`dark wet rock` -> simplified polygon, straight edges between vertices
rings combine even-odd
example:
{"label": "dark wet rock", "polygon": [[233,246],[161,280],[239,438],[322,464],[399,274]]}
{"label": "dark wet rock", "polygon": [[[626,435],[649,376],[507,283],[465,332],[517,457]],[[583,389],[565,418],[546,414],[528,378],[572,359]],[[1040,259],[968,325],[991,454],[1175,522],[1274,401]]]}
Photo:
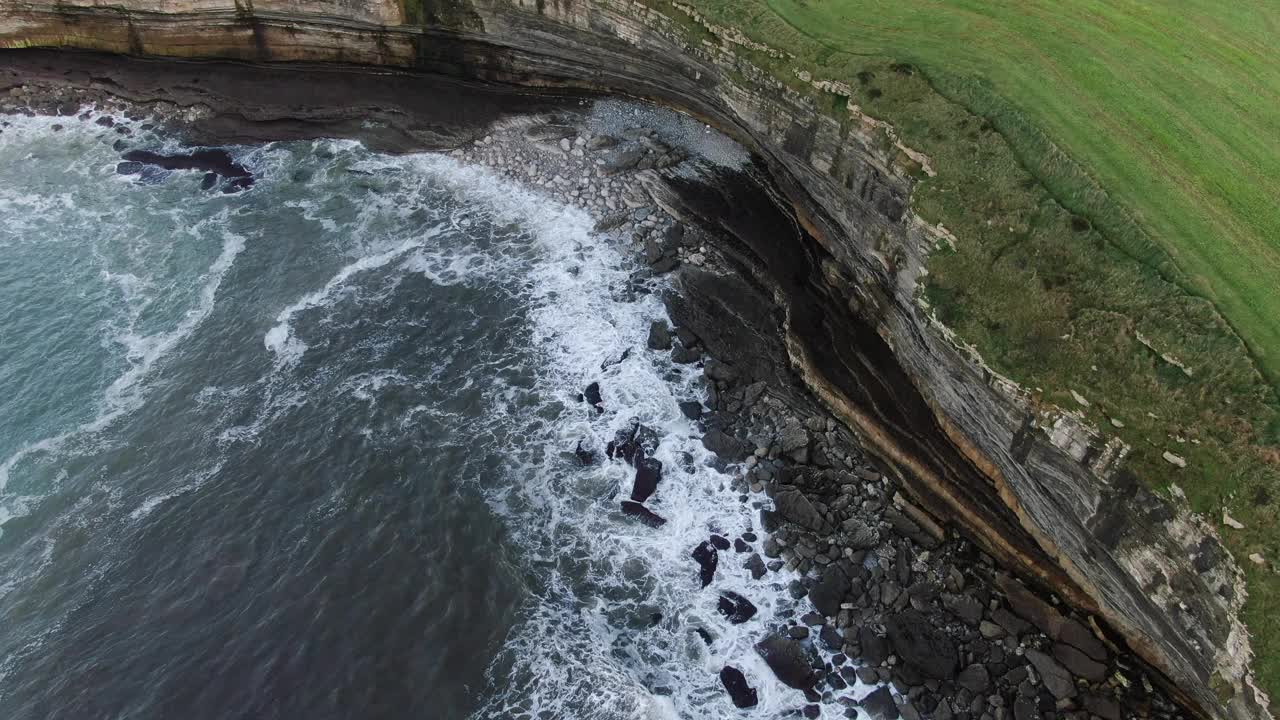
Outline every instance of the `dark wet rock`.
{"label": "dark wet rock", "polygon": [[640,503],[628,500],[621,501],[622,512],[629,516],[636,517],[646,524],[655,527],[660,527],[666,523],[665,519],[650,510]]}
{"label": "dark wet rock", "polygon": [[712,428],[702,437],[702,445],[726,462],[739,462],[746,458],[747,452],[746,444],[716,428]]}
{"label": "dark wet rock", "polygon": [[712,534],[709,539],[711,543],[717,550],[726,551],[731,547],[730,541],[726,538],[717,534]]}
{"label": "dark wet rock", "polygon": [[897,720],[900,715],[891,693],[887,687],[881,686],[868,695],[859,704],[873,720]]}
{"label": "dark wet rock", "polygon": [[766,568],[762,558],[759,554],[752,554],[750,558],[745,562],[743,567],[750,571],[753,579],[758,580],[766,574]]}
{"label": "dark wet rock", "polygon": [[619,139],[606,135],[596,135],[588,140],[586,143],[587,150],[595,151],[612,148],[619,144]]}
{"label": "dark wet rock", "polygon": [[1081,651],[1069,645],[1058,643],[1053,646],[1053,657],[1073,674],[1094,683],[1100,682],[1105,679],[1107,672],[1106,666],[1091,659]]}
{"label": "dark wet rock", "polygon": [[583,442],[579,439],[574,451],[575,456],[580,465],[585,466],[593,464],[595,460],[595,454],[592,449],[583,446]]}
{"label": "dark wet rock", "polygon": [[663,466],[661,462],[655,459],[645,457],[636,462],[636,472],[631,499],[637,502],[644,502],[655,493],[658,485],[662,478],[662,472]]}
{"label": "dark wet rock", "polygon": [[912,574],[911,565],[912,560],[909,547],[906,543],[902,543],[897,546],[894,568],[897,575],[898,582],[901,586],[906,587],[910,586]]}
{"label": "dark wet rock", "polygon": [[889,645],[885,637],[879,634],[872,628],[868,626],[861,626],[858,632],[859,643],[861,648],[861,658],[864,663],[871,666],[878,666],[884,663],[889,653]]}
{"label": "dark wet rock", "polygon": [[886,625],[890,641],[896,654],[906,662],[915,666],[926,676],[938,680],[948,680],[956,677],[957,653],[953,640],[944,633],[934,628],[923,614],[914,610],[907,610],[889,619]]}
{"label": "dark wet rock", "polygon": [[1028,698],[1022,697],[1018,697],[1013,704],[1013,715],[1016,720],[1040,720],[1041,716],[1035,702]]}
{"label": "dark wet rock", "polygon": [[990,686],[990,676],[986,667],[978,662],[967,667],[958,674],[956,678],[956,683],[960,686],[965,688],[976,694],[984,693]]}
{"label": "dark wet rock", "polygon": [[701,353],[697,350],[685,344],[680,344],[675,347],[672,352],[671,358],[674,363],[681,364],[689,364],[698,362],[701,358]]}
{"label": "dark wet rock", "polygon": [[991,620],[1001,627],[1009,634],[1016,638],[1030,630],[1031,625],[1004,608],[998,608],[991,613]]}
{"label": "dark wet rock", "polygon": [[1087,628],[1081,623],[1073,619],[1068,619],[1061,625],[1056,639],[1074,647],[1096,661],[1105,661],[1108,656],[1106,648],[1098,638]]}
{"label": "dark wet rock", "polygon": [[720,680],[737,708],[749,708],[758,705],[758,698],[756,690],[750,687],[743,673],[738,669],[731,666],[725,666],[719,673]]}
{"label": "dark wet rock", "polygon": [[142,150],[133,150],[125,153],[122,157],[125,161],[136,162],[168,170],[201,170],[214,173],[229,180],[223,191],[233,191],[247,188],[253,184],[252,174],[244,167],[235,162],[227,151],[219,149],[200,149],[187,154],[176,154],[168,155]]}
{"label": "dark wet rock", "polygon": [[609,173],[617,173],[636,168],[646,153],[645,149],[640,147],[616,148],[605,156],[603,168]]}
{"label": "dark wet rock", "polygon": [[723,591],[720,596],[718,603],[718,611],[734,624],[740,624],[750,619],[756,614],[757,610],[753,603],[742,596],[731,591]]}
{"label": "dark wet rock", "polygon": [[639,423],[638,419],[632,417],[628,426],[617,431],[614,438],[607,447],[607,453],[610,458],[619,458],[629,463],[635,464],[652,453],[658,446],[659,440],[656,432],[650,428]]}
{"label": "dark wet rock", "polygon": [[703,628],[699,627],[695,629],[695,631],[703,641],[706,645],[710,646],[713,641],[712,637],[708,631]]}
{"label": "dark wet rock", "polygon": [[1121,709],[1118,703],[1114,699],[1099,695],[1093,694],[1087,694],[1082,699],[1082,703],[1085,710],[1094,715],[1105,720],[1121,720]]}
{"label": "dark wet rock", "polygon": [[789,521],[816,532],[826,532],[827,524],[809,499],[805,495],[795,488],[787,488],[777,492],[773,498],[779,514]]}
{"label": "dark wet rock", "polygon": [[801,625],[789,627],[787,632],[788,636],[796,640],[804,640],[808,638],[810,634],[809,628]]}
{"label": "dark wet rock", "polygon": [[702,541],[690,554],[699,565],[699,575],[701,583],[701,587],[705,588],[711,583],[718,565],[718,551],[709,541]]}
{"label": "dark wet rock", "polygon": [[815,720],[821,716],[821,709],[819,705],[813,704],[805,706],[802,711],[802,716],[811,720]]}
{"label": "dark wet rock", "polygon": [[809,599],[817,610],[824,615],[830,617],[835,616],[839,612],[841,604],[849,588],[849,579],[838,565],[831,565],[824,572],[820,581],[809,590]]}
{"label": "dark wet rock", "polygon": [[603,403],[599,382],[592,382],[584,389],[583,396],[584,400],[599,412],[603,412]]}
{"label": "dark wet rock", "polygon": [[114,119],[109,116],[102,116],[97,119],[94,123],[100,126],[109,128],[114,126]]}
{"label": "dark wet rock", "polygon": [[741,538],[734,539],[733,545],[735,552],[742,553],[746,553],[751,551],[751,546]]}
{"label": "dark wet rock", "polygon": [[843,648],[844,644],[844,639],[836,628],[830,625],[823,625],[819,633],[819,638],[823,646],[832,651],[837,651]]}
{"label": "dark wet rock", "polygon": [[729,384],[733,384],[737,378],[737,372],[730,364],[714,359],[710,359],[705,365],[704,371],[707,377],[718,382]]}
{"label": "dark wet rock", "polygon": [[703,412],[703,408],[701,403],[697,401],[683,401],[679,403],[679,407],[683,415],[687,418],[695,421],[700,419]]}
{"label": "dark wet rock", "polygon": [[648,337],[647,344],[650,349],[657,350],[670,350],[672,347],[672,340],[670,332],[665,322],[661,321],[655,321],[651,324]]}
{"label": "dark wet rock", "polygon": [[983,606],[979,601],[969,596],[948,594],[943,596],[942,601],[945,608],[971,626],[976,626],[982,621],[983,613]]}
{"label": "dark wet rock", "polygon": [[201,189],[206,191],[214,188],[218,180],[218,176],[216,173],[208,172],[203,176],[201,184]]}
{"label": "dark wet rock", "polygon": [[665,255],[649,266],[655,274],[661,274],[669,272],[679,266],[680,262],[677,256],[673,255]]}
{"label": "dark wet rock", "polygon": [[134,161],[122,161],[117,164],[116,169],[116,173],[122,175],[133,175],[140,174],[143,170],[144,166],[142,163]]}
{"label": "dark wet rock", "polygon": [[593,231],[598,233],[610,231],[622,226],[630,219],[626,212],[615,212],[603,216],[594,224]]}
{"label": "dark wet rock", "polygon": [[1074,681],[1070,673],[1052,657],[1038,650],[1028,649],[1025,653],[1025,657],[1035,668],[1041,677],[1045,686],[1053,695],[1058,700],[1074,697],[1077,693]]}
{"label": "dark wet rock", "polygon": [[802,646],[799,642],[777,634],[772,634],[756,645],[756,649],[779,680],[790,687],[797,689],[810,689],[818,679]]}
{"label": "dark wet rock", "polygon": [[844,520],[841,524],[840,529],[845,536],[841,544],[855,550],[873,549],[879,542],[878,532],[872,527],[858,518],[851,517]]}

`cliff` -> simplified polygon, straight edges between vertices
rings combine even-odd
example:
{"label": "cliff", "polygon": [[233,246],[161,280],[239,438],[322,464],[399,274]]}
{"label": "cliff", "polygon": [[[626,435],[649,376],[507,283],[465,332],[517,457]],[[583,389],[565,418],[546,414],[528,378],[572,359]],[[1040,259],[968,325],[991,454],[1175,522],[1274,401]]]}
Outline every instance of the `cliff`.
{"label": "cliff", "polygon": [[[793,366],[815,394],[879,450],[923,508],[974,540],[1000,563],[1086,612],[1167,677],[1170,691],[1206,717],[1241,719],[1269,717],[1265,698],[1252,686],[1248,634],[1238,618],[1244,595],[1238,571],[1209,529],[1181,508],[1152,494],[1119,466],[1126,450],[1064,412],[1040,406],[952,339],[917,300],[928,253],[951,237],[917,218],[911,210],[911,192],[919,174],[931,172],[929,159],[900,144],[890,127],[857,113],[842,121],[822,112],[814,96],[840,98],[840,87],[782,80],[751,64],[750,53],[775,53],[676,5],[619,0],[407,0],[404,6],[387,0],[303,2],[287,0],[123,0],[116,6],[83,1],[53,4],[1,1],[0,46],[81,48],[138,55],[379,66],[524,88],[559,88],[633,96],[675,107],[714,125],[754,150],[770,172],[779,204],[790,207],[805,232],[800,248],[737,226],[733,214],[722,218],[723,228],[746,246],[769,276],[760,278],[785,314],[785,341]],[[277,112],[288,117],[285,97]]]}

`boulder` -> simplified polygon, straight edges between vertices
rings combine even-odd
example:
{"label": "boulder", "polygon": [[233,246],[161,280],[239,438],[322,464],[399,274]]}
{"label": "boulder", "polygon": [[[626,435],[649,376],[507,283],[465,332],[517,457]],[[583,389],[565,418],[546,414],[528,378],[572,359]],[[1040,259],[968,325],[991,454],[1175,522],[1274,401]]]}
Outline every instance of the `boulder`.
{"label": "boulder", "polygon": [[1106,648],[1100,640],[1087,628],[1081,623],[1073,619],[1067,619],[1062,625],[1056,639],[1080,650],[1095,661],[1104,662],[1108,656]]}
{"label": "boulder", "polygon": [[734,624],[739,624],[751,619],[756,614],[757,609],[750,601],[738,594],[731,591],[723,591],[720,596],[718,603],[718,611]]}
{"label": "boulder", "polygon": [[889,654],[888,643],[884,637],[868,626],[861,626],[858,632],[858,637],[861,650],[861,659],[868,666],[878,666],[884,663]]}
{"label": "boulder", "polygon": [[838,614],[842,603],[848,591],[850,583],[849,579],[838,565],[830,565],[824,572],[821,579],[809,591],[809,599],[817,610],[825,616],[832,617]]}
{"label": "boulder", "polygon": [[655,350],[670,350],[672,347],[672,340],[670,332],[665,322],[661,321],[655,321],[651,324],[647,342],[648,348]]}
{"label": "boulder", "polygon": [[636,472],[631,499],[642,503],[654,494],[662,476],[662,462],[652,458],[642,458],[636,464]]}
{"label": "boulder", "polygon": [[952,613],[971,626],[978,626],[983,616],[983,605],[977,600],[969,596],[948,594],[943,596],[943,605]]}
{"label": "boulder", "polygon": [[834,652],[842,649],[844,645],[844,639],[834,626],[828,625],[823,625],[819,633],[819,638],[823,646],[827,649]]}
{"label": "boulder", "polygon": [[585,388],[581,397],[586,402],[596,408],[599,413],[603,411],[603,404],[599,382],[592,382]]}
{"label": "boulder", "polygon": [[598,233],[605,232],[618,228],[627,222],[630,216],[625,212],[614,212],[604,216],[594,225],[593,230]]}
{"label": "boulder", "polygon": [[725,666],[719,673],[720,679],[736,708],[744,709],[758,705],[758,698],[756,690],[749,686],[743,673],[738,669],[731,666]]}
{"label": "boulder", "polygon": [[593,464],[595,460],[595,455],[592,449],[583,446],[583,442],[579,440],[574,450],[574,454],[580,465],[585,466]]}
{"label": "boulder", "polygon": [[775,505],[779,514],[787,520],[815,532],[827,532],[827,523],[807,497],[796,488],[787,488],[777,492],[774,497]]}
{"label": "boulder", "polygon": [[1082,702],[1084,707],[1089,713],[1105,720],[1121,720],[1121,710],[1119,705],[1114,699],[1100,695],[1088,694],[1083,697]]}
{"label": "boulder", "polygon": [[744,443],[716,428],[712,428],[702,437],[702,445],[726,462],[735,463],[744,460],[748,453],[747,447]]}
{"label": "boulder", "polygon": [[851,517],[844,520],[840,527],[844,536],[841,544],[854,550],[863,550],[873,548],[879,543],[878,533],[874,528],[858,518]]}
{"label": "boulder", "polygon": [[640,519],[644,523],[653,527],[660,527],[666,523],[665,519],[651,511],[642,504],[631,500],[625,500],[621,502],[622,512],[626,515]]}
{"label": "boulder", "polygon": [[802,646],[799,642],[774,633],[756,645],[756,649],[779,680],[790,687],[801,690],[812,688],[818,679]]}
{"label": "boulder", "polygon": [[637,466],[638,461],[650,455],[658,447],[659,439],[655,431],[639,423],[638,419],[632,418],[627,426],[617,431],[613,440],[607,445],[607,453],[610,458],[618,458]]}
{"label": "boulder", "polygon": [[990,685],[990,676],[986,667],[978,662],[970,665],[960,672],[956,679],[956,683],[960,686],[965,688],[976,694],[982,694],[987,690]]}
{"label": "boulder", "polygon": [[889,620],[887,624],[888,636],[896,654],[907,663],[913,665],[927,677],[939,680],[949,680],[955,677],[957,662],[957,651],[952,639],[934,627],[923,614],[914,610],[907,610]]}
{"label": "boulder", "polygon": [[691,555],[699,565],[699,577],[703,588],[707,587],[712,581],[718,565],[718,551],[709,541],[704,541],[695,547]]}
{"label": "boulder", "polygon": [[612,174],[636,168],[644,156],[646,151],[640,147],[614,149],[605,156],[603,166],[606,172]]}
{"label": "boulder", "polygon": [[790,453],[798,449],[803,448],[808,446],[810,442],[810,437],[807,431],[801,426],[797,424],[794,424],[785,426],[780,435],[779,440],[781,447],[782,453]]}
{"label": "boulder", "polygon": [[1107,674],[1106,666],[1093,660],[1076,648],[1062,643],[1056,643],[1053,648],[1053,657],[1073,674],[1092,683],[1100,682],[1106,678]]}
{"label": "boulder", "polygon": [[766,574],[766,567],[763,560],[759,554],[753,553],[745,563],[743,567],[747,569],[751,572],[752,578],[758,580]]}
{"label": "boulder", "polygon": [[1038,650],[1028,648],[1025,652],[1025,657],[1035,668],[1042,678],[1045,686],[1056,699],[1061,700],[1074,697],[1077,691],[1072,676],[1066,669],[1050,656]]}
{"label": "boulder", "polygon": [[688,419],[696,421],[701,418],[703,411],[702,404],[697,401],[683,401],[679,403],[679,407],[683,415]]}
{"label": "boulder", "polygon": [[874,720],[896,720],[901,716],[891,693],[887,687],[881,686],[865,697],[860,703],[861,708]]}

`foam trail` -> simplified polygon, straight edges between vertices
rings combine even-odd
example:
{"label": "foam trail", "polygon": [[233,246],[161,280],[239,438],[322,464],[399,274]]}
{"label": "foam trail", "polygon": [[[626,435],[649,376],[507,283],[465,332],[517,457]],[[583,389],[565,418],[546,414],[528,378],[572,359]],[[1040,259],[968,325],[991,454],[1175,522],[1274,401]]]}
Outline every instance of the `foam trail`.
{"label": "foam trail", "polygon": [[404,241],[389,250],[362,257],[340,269],[321,289],[308,293],[292,304],[284,308],[277,316],[276,323],[264,336],[264,346],[276,355],[278,363],[296,363],[306,351],[307,345],[295,336],[290,322],[297,313],[329,303],[334,293],[346,284],[350,278],[365,271],[380,268],[395,260],[410,250],[421,245],[423,241],[434,233],[429,232],[426,237]]}
{"label": "foam trail", "polygon": [[[99,432],[108,427],[117,419],[135,410],[144,399],[143,382],[158,361],[167,355],[194,331],[211,313],[216,303],[218,290],[236,258],[245,249],[245,238],[224,228],[221,252],[205,273],[197,304],[188,310],[174,329],[149,335],[140,333],[132,326],[116,339],[125,347],[129,367],[107,387],[99,403],[98,414],[91,420],[62,433],[25,445],[0,464],[0,491],[6,489],[14,466],[35,453],[55,453],[71,438]],[[226,222],[224,215],[216,219],[219,224]]]}

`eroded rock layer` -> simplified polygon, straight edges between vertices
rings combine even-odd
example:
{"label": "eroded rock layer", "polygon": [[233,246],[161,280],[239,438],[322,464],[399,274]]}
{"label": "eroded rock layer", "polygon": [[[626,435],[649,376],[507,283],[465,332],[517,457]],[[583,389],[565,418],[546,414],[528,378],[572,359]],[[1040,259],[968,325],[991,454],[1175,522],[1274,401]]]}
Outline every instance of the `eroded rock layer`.
{"label": "eroded rock layer", "polygon": [[[933,518],[968,535],[1001,564],[1096,617],[1164,675],[1183,702],[1207,716],[1226,718],[1270,717],[1250,677],[1247,634],[1237,618],[1244,597],[1238,572],[1208,530],[1116,468],[1121,451],[1069,416],[1045,412],[950,341],[915,302],[923,264],[938,235],[909,211],[913,177],[929,162],[898,143],[871,119],[842,124],[820,113],[810,96],[795,92],[751,65],[728,34],[690,42],[687,27],[698,20],[665,2],[662,9],[632,0],[521,0],[328,2],[197,0],[127,0],[110,8],[89,2],[37,3],[1,1],[0,46],[81,48],[151,56],[379,66],[494,85],[605,92],[645,98],[683,110],[721,128],[758,154],[771,179],[770,190],[798,227],[778,227],[778,213],[754,213],[752,207],[727,207],[716,221],[761,271],[757,279],[781,309],[788,358],[810,389],[896,469],[909,493]],[[287,124],[299,134],[358,121],[358,112],[336,113],[290,88],[287,79],[278,81],[279,96],[254,105],[255,120]],[[378,108],[411,116],[437,98],[414,91],[414,76],[403,76],[403,92],[377,99]],[[434,107],[434,120],[460,129],[485,118],[448,116]],[[347,69],[328,67],[336,82],[357,82]],[[181,84],[163,90],[171,100],[182,102]],[[196,78],[217,83],[194,67],[187,69]]]}

